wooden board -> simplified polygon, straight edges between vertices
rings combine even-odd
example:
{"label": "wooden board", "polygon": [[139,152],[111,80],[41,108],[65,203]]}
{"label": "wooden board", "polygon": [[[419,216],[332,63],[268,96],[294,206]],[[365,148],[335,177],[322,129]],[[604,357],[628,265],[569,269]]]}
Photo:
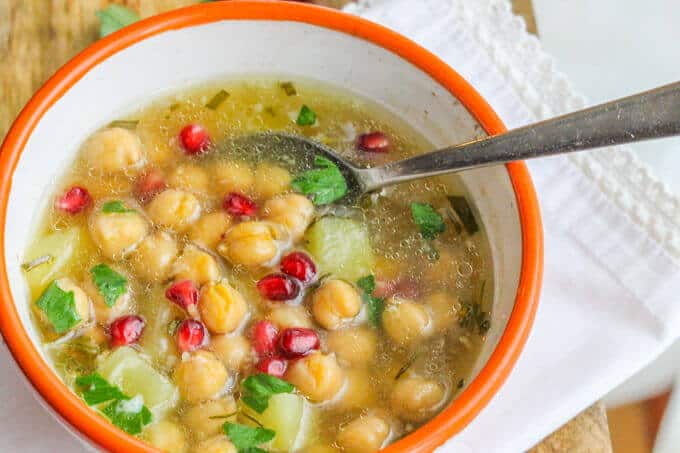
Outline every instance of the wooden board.
{"label": "wooden board", "polygon": [[[35,90],[61,65],[97,38],[98,27],[94,12],[108,4],[109,0],[0,0],[0,92],[0,137],[4,137],[12,121]],[[581,453],[611,453],[606,416],[602,406],[598,404],[584,412],[533,449],[530,453],[556,453],[560,452]],[[197,2],[194,0],[123,0],[116,2],[128,5],[136,10],[144,17]],[[524,16],[530,31],[535,32],[536,28],[530,0],[514,0],[515,12]],[[338,8],[348,0],[319,0],[315,2]]]}

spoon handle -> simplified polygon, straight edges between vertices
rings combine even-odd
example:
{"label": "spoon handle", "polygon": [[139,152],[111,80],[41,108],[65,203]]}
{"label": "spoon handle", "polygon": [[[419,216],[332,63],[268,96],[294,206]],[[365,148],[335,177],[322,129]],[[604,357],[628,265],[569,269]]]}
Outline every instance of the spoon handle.
{"label": "spoon handle", "polygon": [[680,81],[652,90],[523,127],[492,137],[450,147],[359,172],[366,191],[371,191],[388,185],[419,178],[472,168],[564,153],[676,135],[680,134]]}

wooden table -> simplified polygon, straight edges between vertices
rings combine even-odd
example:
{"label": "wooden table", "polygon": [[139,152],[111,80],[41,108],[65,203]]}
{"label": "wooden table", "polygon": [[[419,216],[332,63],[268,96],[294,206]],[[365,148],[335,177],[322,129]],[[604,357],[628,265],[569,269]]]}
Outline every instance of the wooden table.
{"label": "wooden table", "polygon": [[[0,137],[4,137],[11,123],[30,96],[58,67],[97,38],[98,27],[94,11],[103,7],[110,0],[0,0],[0,82]],[[612,453],[604,407],[598,403],[584,412],[532,449],[530,453]],[[196,0],[119,0],[139,12],[144,17],[197,2]],[[513,5],[517,13],[525,17],[530,32],[537,32],[531,6],[531,0],[514,0]],[[340,8],[348,0],[317,0],[316,3]]]}

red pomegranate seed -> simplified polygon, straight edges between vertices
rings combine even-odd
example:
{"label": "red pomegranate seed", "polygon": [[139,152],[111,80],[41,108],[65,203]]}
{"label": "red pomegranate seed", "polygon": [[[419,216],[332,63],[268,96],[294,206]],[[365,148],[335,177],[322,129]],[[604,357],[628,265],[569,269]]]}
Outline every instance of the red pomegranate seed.
{"label": "red pomegranate seed", "polygon": [[256,215],[257,211],[257,206],[254,201],[242,194],[236,192],[232,192],[225,197],[223,203],[223,208],[230,214],[236,216],[248,216],[248,217]]}
{"label": "red pomegranate seed", "polygon": [[81,212],[91,204],[92,198],[86,188],[78,186],[73,186],[62,195],[55,200],[55,207],[59,210],[72,214],[75,214]]}
{"label": "red pomegranate seed", "polygon": [[279,348],[282,354],[288,358],[298,358],[306,355],[312,351],[319,349],[320,341],[317,333],[313,329],[305,328],[287,328],[279,335]]}
{"label": "red pomegranate seed", "polygon": [[110,325],[109,329],[111,337],[111,346],[122,346],[131,344],[137,342],[141,336],[145,326],[145,321],[140,316],[134,315],[126,315],[114,320]]}
{"label": "red pomegranate seed", "polygon": [[284,375],[287,368],[287,362],[285,359],[272,357],[270,358],[265,358],[259,361],[257,365],[257,369],[261,372],[280,378]]}
{"label": "red pomegranate seed", "polygon": [[178,305],[182,308],[187,311],[198,303],[199,291],[195,284],[190,280],[184,280],[175,283],[168,287],[165,293],[166,298]]}
{"label": "red pomegranate seed", "polygon": [[163,173],[157,169],[150,169],[138,179],[135,189],[135,193],[138,200],[143,203],[150,201],[154,196],[161,192],[167,187]]}
{"label": "red pomegranate seed", "polygon": [[178,349],[182,352],[191,352],[201,347],[204,343],[206,335],[206,331],[204,325],[199,321],[191,319],[183,320],[178,327],[176,332]]}
{"label": "red pomegranate seed", "polygon": [[262,297],[269,300],[278,301],[282,301],[291,300],[297,297],[300,291],[300,286],[297,281],[285,274],[279,273],[274,273],[263,277],[257,284],[258,290]]}
{"label": "red pomegranate seed", "polygon": [[253,345],[256,352],[260,357],[264,357],[272,355],[274,353],[276,346],[276,342],[278,334],[278,328],[272,323],[268,321],[262,320],[257,322],[256,322],[253,328]]}
{"label": "red pomegranate seed", "polygon": [[186,153],[190,155],[200,154],[206,151],[210,144],[210,138],[204,127],[196,124],[189,124],[182,129],[179,136],[181,144]]}
{"label": "red pomegranate seed", "polygon": [[316,267],[310,256],[302,252],[294,252],[283,257],[280,266],[281,271],[286,274],[293,277],[306,284],[311,282],[315,278],[317,271]]}
{"label": "red pomegranate seed", "polygon": [[377,132],[373,132],[360,135],[357,142],[357,146],[362,150],[368,152],[383,153],[389,151],[390,141],[384,133],[376,131]]}

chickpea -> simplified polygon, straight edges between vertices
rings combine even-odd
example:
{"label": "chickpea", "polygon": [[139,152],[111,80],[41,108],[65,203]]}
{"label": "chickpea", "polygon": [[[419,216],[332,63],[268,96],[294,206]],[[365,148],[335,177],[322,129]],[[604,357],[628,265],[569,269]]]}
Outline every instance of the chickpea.
{"label": "chickpea", "polygon": [[431,319],[434,332],[439,333],[451,328],[457,326],[458,313],[457,312],[458,298],[443,291],[438,291],[427,296],[424,300],[424,304],[429,307],[432,315]]}
{"label": "chickpea", "polygon": [[187,280],[191,280],[201,285],[218,279],[220,275],[220,268],[216,258],[209,253],[191,244],[186,246],[181,256],[175,262],[173,269],[174,278],[176,281]]}
{"label": "chickpea", "polygon": [[111,307],[107,305],[104,298],[95,284],[91,275],[88,275],[82,283],[81,287],[89,297],[93,304],[95,319],[101,324],[107,324],[124,314],[130,312],[130,296],[129,291],[119,296]]}
{"label": "chickpea", "polygon": [[186,410],[182,415],[182,421],[198,440],[203,440],[216,435],[222,432],[222,425],[227,421],[236,421],[236,415],[229,419],[211,418],[221,416],[228,414],[235,414],[237,411],[237,405],[232,396],[227,396],[217,400],[209,401],[193,406]]}
{"label": "chickpea", "polygon": [[176,259],[178,254],[178,245],[174,238],[166,232],[158,231],[148,236],[142,240],[135,251],[132,255],[131,264],[137,276],[144,280],[151,282],[158,282],[166,280],[169,276],[172,269],[172,265]]}
{"label": "chickpea", "polygon": [[174,189],[168,189],[155,196],[147,206],[147,212],[152,221],[156,224],[166,228],[181,232],[188,228],[191,224],[197,220],[200,214],[201,208],[199,201],[193,194],[185,191]]}
{"label": "chickpea", "polygon": [[[69,278],[61,278],[55,281],[58,288],[65,292],[73,292],[74,296],[74,304],[76,312],[81,320],[70,329],[72,330],[77,328],[91,319],[91,303],[86,293]],[[40,317],[45,323],[49,324],[49,321],[43,311],[36,307]]]}
{"label": "chickpea", "polygon": [[246,365],[254,361],[253,352],[249,340],[242,335],[216,335],[211,338],[210,348],[229,370],[238,371]]}
{"label": "chickpea", "polygon": [[262,163],[256,167],[254,178],[255,181],[254,190],[260,199],[268,199],[273,197],[288,190],[292,178],[287,169],[268,163]]}
{"label": "chickpea", "polygon": [[279,196],[266,201],[263,207],[263,216],[270,221],[281,224],[287,227],[291,235],[292,239],[296,241],[301,239],[312,220],[314,212],[314,207],[312,202],[307,198],[298,194],[293,193]]}
{"label": "chickpea", "polygon": [[346,363],[351,366],[367,366],[374,359],[376,352],[378,339],[375,330],[367,327],[356,327],[330,331],[327,337],[327,346],[329,351],[334,352],[341,363]]}
{"label": "chickpea", "polygon": [[185,435],[181,428],[176,423],[166,420],[162,420],[152,425],[145,430],[142,437],[150,444],[159,450],[169,453],[184,453],[187,447]]}
{"label": "chickpea", "polygon": [[198,444],[193,451],[196,453],[237,453],[237,450],[233,443],[229,441],[227,437],[223,435],[219,435],[212,438],[206,440]]}
{"label": "chickpea", "polygon": [[390,426],[386,421],[379,417],[372,415],[368,415],[357,418],[342,428],[339,433],[337,439],[338,444],[348,453],[370,453],[378,451],[382,447],[390,432]]}
{"label": "chickpea", "polygon": [[339,366],[334,356],[317,352],[291,363],[285,375],[285,379],[297,387],[298,390],[312,401],[317,402],[328,400],[333,398],[342,388],[345,380],[343,371]]}
{"label": "chickpea", "polygon": [[402,377],[393,388],[390,399],[390,405],[393,411],[398,414],[404,419],[408,421],[417,422],[423,420],[433,413],[436,408],[441,404],[445,396],[445,389],[441,384],[435,381],[419,377]]}
{"label": "chickpea", "polygon": [[84,144],[83,154],[87,162],[89,167],[102,173],[113,173],[124,172],[133,169],[139,169],[144,162],[144,159],[141,142],[135,133],[129,130],[122,128],[108,128],[95,133]]}
{"label": "chickpea", "polygon": [[337,403],[338,407],[343,410],[361,409],[373,406],[375,406],[377,398],[377,394],[371,383],[372,379],[366,369],[354,369],[350,368],[345,370],[345,381],[346,379],[345,389]]}
{"label": "chickpea", "polygon": [[201,194],[207,194],[210,190],[210,178],[205,169],[197,165],[191,164],[183,164],[175,167],[169,174],[167,178],[168,184],[170,187],[183,190],[194,193]]}
{"label": "chickpea", "polygon": [[189,229],[188,234],[191,241],[210,249],[214,251],[231,224],[232,220],[231,215],[221,210],[204,215],[195,223]]}
{"label": "chickpea", "polygon": [[396,343],[409,345],[415,343],[428,335],[431,331],[430,324],[430,316],[423,306],[409,300],[403,300],[393,296],[389,299],[382,316],[382,324],[388,336]]}
{"label": "chickpea", "polygon": [[232,332],[238,328],[244,321],[248,312],[248,307],[242,295],[235,289],[225,282],[210,282],[203,287],[200,294],[199,303],[199,310],[202,319],[209,331],[214,334],[223,334]]}
{"label": "chickpea", "polygon": [[281,329],[296,327],[312,328],[313,326],[310,316],[305,307],[281,304],[276,306],[266,315],[266,319],[277,325]]}
{"label": "chickpea", "polygon": [[212,167],[213,178],[216,190],[224,194],[232,192],[249,193],[253,187],[254,181],[254,176],[252,167],[247,162],[233,161],[229,162],[221,161],[217,161]]}
{"label": "chickpea", "polygon": [[276,242],[277,233],[273,227],[265,222],[251,221],[247,221],[238,224],[230,229],[225,235],[223,240],[218,246],[218,252],[232,263],[236,265],[255,266],[264,265],[272,260],[278,254],[278,246]]}
{"label": "chickpea", "polygon": [[199,350],[191,354],[187,360],[183,360],[176,368],[174,372],[174,380],[179,389],[182,398],[190,403],[194,403],[213,398],[223,390],[227,382],[229,376],[227,371],[224,366],[213,353],[203,350]]}
{"label": "chickpea", "polygon": [[97,210],[91,217],[89,225],[92,238],[106,258],[114,260],[119,260],[134,249],[137,245],[149,233],[149,226],[146,220],[137,211],[123,212],[110,212],[108,213]]}
{"label": "chickpea", "polygon": [[358,291],[351,285],[341,280],[331,279],[325,281],[319,289],[313,294],[312,301],[312,311],[315,319],[320,325],[329,330],[334,330],[339,328],[353,318],[360,312],[362,304]]}

